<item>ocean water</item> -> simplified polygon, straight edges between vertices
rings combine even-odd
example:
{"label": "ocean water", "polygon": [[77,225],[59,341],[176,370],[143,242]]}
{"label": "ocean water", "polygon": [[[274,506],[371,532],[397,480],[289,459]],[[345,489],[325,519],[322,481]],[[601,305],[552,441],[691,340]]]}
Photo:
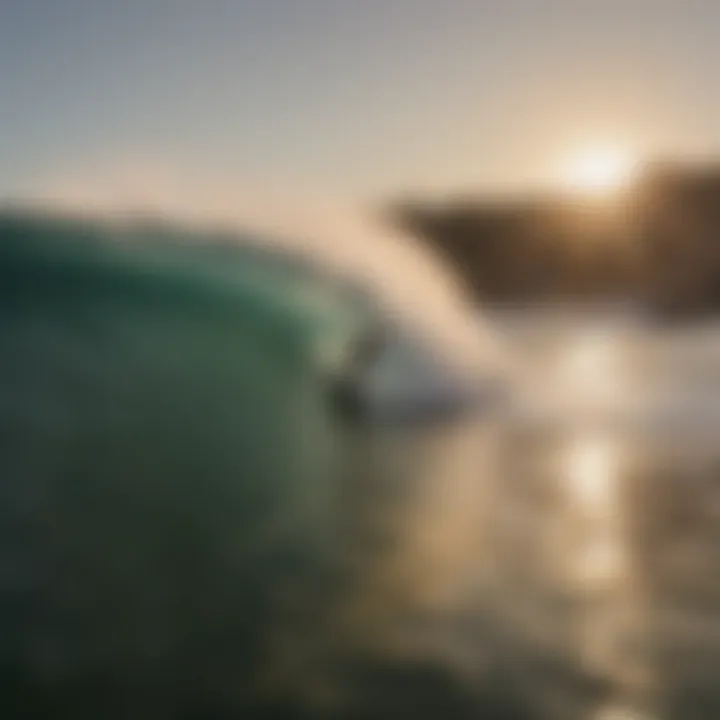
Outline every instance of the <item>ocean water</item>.
{"label": "ocean water", "polygon": [[351,471],[344,480],[342,562],[349,576],[330,635],[339,654],[332,667],[343,669],[326,688],[340,716],[364,717],[419,716],[612,720],[714,718],[720,708],[720,583],[717,578],[720,499],[717,413],[720,409],[717,375],[720,326],[654,327],[628,315],[524,311],[492,317],[508,346],[525,359],[526,374],[514,377],[516,391],[505,406],[452,422],[415,428],[387,428],[351,433]]}
{"label": "ocean water", "polygon": [[[140,243],[139,251],[95,238],[48,244],[48,225],[19,225],[3,224],[0,269],[0,538],[0,707],[3,718],[399,718],[486,718],[502,720],[711,720],[720,711],[719,450],[718,442],[720,326],[661,328],[628,314],[523,310],[482,314],[482,326],[501,337],[512,369],[504,402],[389,423],[337,416],[330,385],[374,309],[300,273],[245,256],[240,268],[225,254],[197,256],[197,247]],[[405,348],[390,346],[392,372],[381,387],[422,394],[428,375],[410,373]]]}
{"label": "ocean water", "polygon": [[[493,316],[512,350],[524,357],[524,374],[515,377],[514,398],[506,408],[468,426],[458,426],[432,441],[418,436],[412,482],[397,507],[405,520],[392,526],[416,529],[404,536],[402,557],[393,556],[394,582],[404,585],[416,604],[426,591],[431,612],[404,639],[409,646],[433,626],[436,634],[428,641],[465,693],[466,717],[627,719],[638,718],[712,718],[720,711],[720,582],[717,577],[720,480],[718,360],[720,326],[712,323],[681,327],[652,326],[628,314],[523,310]],[[410,580],[408,567],[422,567]]]}

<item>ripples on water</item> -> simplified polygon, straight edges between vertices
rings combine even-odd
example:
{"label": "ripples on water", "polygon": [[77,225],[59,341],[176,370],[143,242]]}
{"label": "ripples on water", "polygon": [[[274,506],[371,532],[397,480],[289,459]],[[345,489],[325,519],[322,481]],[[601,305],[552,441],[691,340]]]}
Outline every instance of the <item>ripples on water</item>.
{"label": "ripples on water", "polygon": [[720,584],[716,572],[720,548],[720,452],[713,417],[720,408],[716,380],[720,346],[718,330],[653,331],[605,322],[544,328],[536,321],[533,334],[523,327],[508,325],[510,338],[535,368],[513,408],[503,416],[431,430],[351,438],[357,459],[345,487],[344,561],[354,579],[335,638],[345,637],[355,662],[346,700],[362,716],[478,717],[619,720],[676,718],[706,720],[720,715]]}
{"label": "ripples on water", "polygon": [[[173,707],[198,700],[203,720],[213,720],[203,702],[220,706],[252,703],[243,717],[322,718],[486,718],[498,720],[708,720],[720,716],[720,586],[715,571],[720,550],[716,373],[720,351],[719,330],[651,331],[630,323],[517,316],[497,319],[528,372],[517,378],[515,398],[503,412],[435,427],[377,428],[329,424],[319,388],[291,362],[268,368],[265,355],[236,337],[237,311],[200,310],[178,317],[164,298],[169,287],[152,282],[142,300],[114,305],[107,281],[77,296],[77,277],[72,274],[64,310],[23,284],[8,282],[3,328],[2,477],[0,587],[0,709],[9,702],[18,718],[43,693],[71,708],[114,707],[113,713],[52,713],[43,697],[35,717],[187,719]],[[283,313],[252,311],[252,302],[242,318],[253,327],[285,326]],[[292,711],[254,712],[257,693],[276,701],[287,698]],[[340,482],[325,466],[325,453],[340,462]],[[131,712],[113,704],[112,697],[137,701]],[[182,287],[171,296],[195,304]],[[106,301],[103,316],[87,298]],[[240,688],[237,677],[254,679]]]}

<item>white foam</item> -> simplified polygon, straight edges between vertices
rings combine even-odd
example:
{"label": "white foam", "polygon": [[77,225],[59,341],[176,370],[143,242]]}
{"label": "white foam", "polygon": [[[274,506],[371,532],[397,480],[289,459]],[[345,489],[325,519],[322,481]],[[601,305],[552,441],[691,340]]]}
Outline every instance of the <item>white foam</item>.
{"label": "white foam", "polygon": [[361,204],[303,194],[248,190],[248,184],[227,178],[218,180],[180,173],[146,163],[121,163],[64,175],[29,194],[27,199],[41,205],[114,219],[155,216],[201,227],[217,226],[251,233],[277,248],[310,259],[324,270],[342,273],[366,288],[379,302],[393,322],[419,335],[440,364],[455,374],[501,374],[506,360],[489,323],[478,323],[477,314],[455,275],[429,250],[380,219]]}

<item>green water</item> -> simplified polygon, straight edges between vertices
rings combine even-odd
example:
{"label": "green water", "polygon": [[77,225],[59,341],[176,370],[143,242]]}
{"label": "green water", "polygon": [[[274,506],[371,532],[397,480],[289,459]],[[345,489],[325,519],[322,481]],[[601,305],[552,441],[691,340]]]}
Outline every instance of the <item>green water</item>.
{"label": "green water", "polygon": [[8,217],[0,219],[0,424],[0,524],[7,563],[19,572],[0,588],[0,608],[5,605],[0,662],[14,678],[2,696],[9,713],[55,713],[72,687],[86,697],[70,715],[107,718],[114,703],[119,717],[140,717],[138,708],[122,708],[126,698],[144,697],[143,708],[206,705],[206,696],[241,698],[252,693],[271,636],[318,591],[328,570],[332,506],[339,459],[335,425],[326,385],[345,348],[368,322],[363,306],[339,294],[331,283],[249,249],[205,246],[186,236],[142,237],[141,233],[73,221]]}

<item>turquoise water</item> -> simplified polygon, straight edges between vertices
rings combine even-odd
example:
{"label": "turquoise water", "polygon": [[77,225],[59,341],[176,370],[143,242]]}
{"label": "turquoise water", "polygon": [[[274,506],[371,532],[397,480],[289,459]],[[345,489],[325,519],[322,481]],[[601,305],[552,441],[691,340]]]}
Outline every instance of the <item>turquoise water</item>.
{"label": "turquoise water", "polygon": [[0,599],[6,608],[0,662],[15,679],[2,695],[12,715],[28,705],[42,715],[76,685],[88,696],[86,717],[111,717],[95,705],[146,695],[148,707],[188,703],[205,694],[208,681],[217,686],[217,697],[250,695],[259,662],[290,602],[299,609],[307,592],[317,593],[329,566],[338,448],[325,382],[367,320],[365,310],[319,279],[241,247],[229,251],[138,238],[128,231],[75,222],[5,218],[0,221],[0,358],[2,435],[0,525],[4,539]]}

